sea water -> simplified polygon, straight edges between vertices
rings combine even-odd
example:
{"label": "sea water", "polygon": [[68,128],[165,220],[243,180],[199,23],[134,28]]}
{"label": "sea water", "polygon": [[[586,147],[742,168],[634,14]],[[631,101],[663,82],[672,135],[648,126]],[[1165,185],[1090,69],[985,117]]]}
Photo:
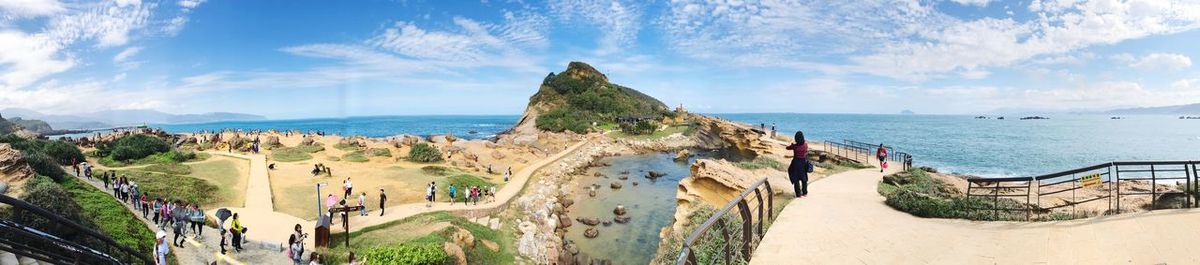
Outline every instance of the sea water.
{"label": "sea water", "polygon": [[366,136],[367,137],[384,137],[402,134],[407,134],[425,136],[451,133],[457,137],[468,139],[481,139],[491,137],[512,127],[520,117],[512,115],[463,116],[455,115],[447,116],[429,115],[431,116],[381,116],[280,120],[248,121],[233,121],[191,124],[173,124],[151,125],[172,133],[214,131],[225,129],[258,130],[268,130],[273,129],[282,130],[319,131],[329,134]]}
{"label": "sea water", "polygon": [[[913,155],[915,165],[936,167],[944,171],[988,177],[1040,175],[1117,160],[1200,160],[1200,120],[1182,120],[1174,116],[1127,116],[1116,120],[1104,115],[1052,115],[1049,120],[1019,120],[1017,116],[1008,116],[1005,120],[981,119],[963,115],[882,115],[860,114],[710,114],[722,118],[754,125],[766,122],[768,129],[773,122],[782,134],[791,136],[796,130],[804,130],[808,139],[837,141],[850,140],[873,143],[883,143]],[[170,132],[193,132],[231,128],[247,130],[260,129],[295,129],[304,131],[317,130],[333,134],[384,137],[399,134],[430,135],[450,133],[462,138],[475,139],[487,138],[510,128],[520,117],[515,115],[495,115],[491,116],[389,116],[225,122],[173,125],[152,125]]]}
{"label": "sea water", "polygon": [[835,141],[852,140],[871,143],[883,143],[913,155],[915,165],[936,167],[943,171],[989,177],[1041,175],[1113,161],[1132,160],[1200,160],[1200,120],[1182,120],[1175,116],[1127,116],[1115,120],[1106,115],[1055,115],[1046,120],[1019,120],[1019,116],[1009,116],[1004,119],[976,119],[972,116],[956,115],[876,115],[854,114],[718,114],[714,116],[758,126],[764,122],[769,130],[772,123],[776,124],[779,133],[790,136],[800,129],[809,140],[817,139]]}

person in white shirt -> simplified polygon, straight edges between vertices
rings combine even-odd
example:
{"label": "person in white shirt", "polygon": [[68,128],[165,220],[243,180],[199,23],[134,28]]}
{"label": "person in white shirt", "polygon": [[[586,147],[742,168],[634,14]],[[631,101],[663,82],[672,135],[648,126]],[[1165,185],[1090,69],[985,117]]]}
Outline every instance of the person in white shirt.
{"label": "person in white shirt", "polygon": [[360,216],[367,216],[367,211],[365,206],[366,196],[365,197],[365,192],[362,192],[359,197],[358,201],[358,205],[360,208]]}
{"label": "person in white shirt", "polygon": [[155,265],[167,265],[167,255],[169,254],[170,250],[169,246],[165,242],[166,232],[160,229],[156,234],[156,239],[154,249],[154,259]]}

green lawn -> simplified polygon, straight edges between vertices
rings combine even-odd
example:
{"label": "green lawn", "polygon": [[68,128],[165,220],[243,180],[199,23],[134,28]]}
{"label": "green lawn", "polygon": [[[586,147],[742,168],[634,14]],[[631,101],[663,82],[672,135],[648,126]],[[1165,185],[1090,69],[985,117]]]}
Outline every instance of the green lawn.
{"label": "green lawn", "polygon": [[[140,216],[136,216],[130,212],[107,191],[101,191],[87,184],[77,182],[75,178],[67,178],[60,182],[62,186],[80,206],[83,216],[99,226],[100,230],[121,245],[127,246],[142,253],[152,253],[154,241],[154,232],[139,220]],[[168,259],[170,264],[177,264],[173,251]]]}
{"label": "green lawn", "polygon": [[[440,251],[442,243],[447,241],[455,231],[461,228],[470,232],[476,240],[474,249],[463,249],[470,264],[513,264],[515,260],[514,233],[505,230],[497,231],[445,212],[441,211],[417,215],[360,230],[350,234],[351,241],[349,250],[345,247],[346,233],[338,233],[331,235],[331,248],[328,250],[326,264],[339,264],[345,262],[348,252],[352,250],[358,255],[369,252],[373,249],[384,247],[406,246],[410,251],[395,254],[408,257],[420,255],[424,256],[437,255],[437,253],[423,253],[412,250],[424,247],[435,246]],[[483,239],[499,245],[499,251],[493,251],[484,246]]]}
{"label": "green lawn", "polygon": [[352,151],[345,153],[341,158],[341,160],[349,162],[368,162],[369,160],[362,151]]}
{"label": "green lawn", "polygon": [[188,203],[197,203],[201,205],[209,205],[220,200],[217,196],[219,188],[215,185],[205,180],[191,177],[153,172],[138,170],[117,170],[117,176],[126,176],[138,185],[141,192],[151,198],[161,197],[165,199],[174,200],[179,200]]}
{"label": "green lawn", "polygon": [[142,168],[142,170],[169,174],[182,175],[187,175],[192,173],[192,168],[187,165],[182,164],[178,163],[163,163],[159,164],[153,164]]}
{"label": "green lawn", "polygon": [[238,170],[237,163],[248,163],[247,161],[237,160],[221,159],[192,164],[192,173],[187,176],[204,180],[218,187],[216,194],[218,199],[214,200],[212,206],[225,207],[240,207],[244,206],[245,177],[244,173]]}
{"label": "green lawn", "polygon": [[625,133],[621,131],[615,131],[609,134],[612,136],[619,138],[625,138],[641,140],[647,140],[663,138],[672,134],[679,133],[689,134],[693,130],[690,126],[679,125],[675,126],[670,126],[662,130],[657,130],[650,134],[646,135],[630,135]]}

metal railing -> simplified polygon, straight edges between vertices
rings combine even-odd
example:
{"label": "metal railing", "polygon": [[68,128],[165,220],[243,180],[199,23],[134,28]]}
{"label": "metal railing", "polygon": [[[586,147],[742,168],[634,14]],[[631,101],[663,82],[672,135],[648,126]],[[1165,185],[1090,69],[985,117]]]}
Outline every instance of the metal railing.
{"label": "metal railing", "polygon": [[[994,216],[998,216],[1001,212],[1025,212],[1027,221],[1035,214],[1044,214],[1060,208],[1071,207],[1071,214],[1078,214],[1077,205],[1107,199],[1105,214],[1121,213],[1121,198],[1129,196],[1150,196],[1150,205],[1147,207],[1151,210],[1173,206],[1158,203],[1165,196],[1178,196],[1181,209],[1200,207],[1195,191],[1200,179],[1200,161],[1117,161],[1048,174],[1028,177],[986,178],[968,178],[966,197],[991,199],[993,203],[991,207],[969,209],[975,211],[992,211]],[[1025,197],[1025,205],[1010,207],[1004,207],[999,199]],[[1160,190],[1158,185],[1165,181],[1173,181],[1182,188]],[[1047,205],[1043,201],[1043,197],[1056,199],[1057,204]],[[1149,188],[1130,187],[1123,191],[1122,185],[1149,185]],[[1079,192],[1091,188],[1093,192]],[[1089,179],[1091,184],[1085,183],[1085,179]]]}
{"label": "metal railing", "polygon": [[[748,262],[754,250],[763,237],[766,228],[775,218],[773,191],[766,176],[757,181],[723,207],[715,212],[702,224],[689,234],[683,243],[679,255],[676,260],[676,265],[717,264],[730,264]],[[736,207],[736,214],[730,214]]]}
{"label": "metal railing", "polygon": [[0,194],[0,203],[7,204],[22,211],[26,215],[33,215],[44,218],[54,224],[74,231],[88,242],[87,247],[82,244],[61,238],[10,220],[0,220],[0,251],[10,252],[20,257],[26,257],[53,264],[131,264],[137,262],[141,262],[145,264],[154,264],[152,260],[143,254],[116,242],[107,236],[83,226],[75,222],[24,201]]}
{"label": "metal railing", "polygon": [[865,164],[869,164],[870,153],[869,149],[837,142],[823,141],[822,144],[826,152]]}
{"label": "metal railing", "polygon": [[[898,150],[893,146],[887,145],[883,145],[883,149],[888,150],[887,160],[892,161],[899,162],[903,171],[912,168],[912,156],[910,153]],[[841,140],[846,145],[853,146],[860,150],[865,150],[869,157],[875,157],[875,152],[880,148],[880,144],[865,143],[865,141],[849,140]]]}

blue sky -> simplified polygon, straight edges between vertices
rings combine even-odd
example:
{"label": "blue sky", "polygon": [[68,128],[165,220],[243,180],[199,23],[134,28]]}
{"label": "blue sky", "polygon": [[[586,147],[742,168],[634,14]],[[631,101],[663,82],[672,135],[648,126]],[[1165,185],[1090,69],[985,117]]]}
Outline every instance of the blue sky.
{"label": "blue sky", "polygon": [[563,70],[568,61],[586,61],[606,73],[613,82],[641,90],[671,105],[681,104],[699,112],[896,113],[907,108],[920,113],[980,113],[1017,110],[1092,110],[1119,107],[1200,103],[1200,73],[1191,60],[1200,55],[1200,2],[1159,0],[1103,1],[999,1],[977,0],[929,1],[581,1],[229,1],[225,0],[137,1],[0,0],[0,108],[17,107],[64,114],[110,109],[153,109],[174,113],[225,111],[261,114],[273,118],[323,117],[353,115],[466,114],[519,114],[546,74]]}

